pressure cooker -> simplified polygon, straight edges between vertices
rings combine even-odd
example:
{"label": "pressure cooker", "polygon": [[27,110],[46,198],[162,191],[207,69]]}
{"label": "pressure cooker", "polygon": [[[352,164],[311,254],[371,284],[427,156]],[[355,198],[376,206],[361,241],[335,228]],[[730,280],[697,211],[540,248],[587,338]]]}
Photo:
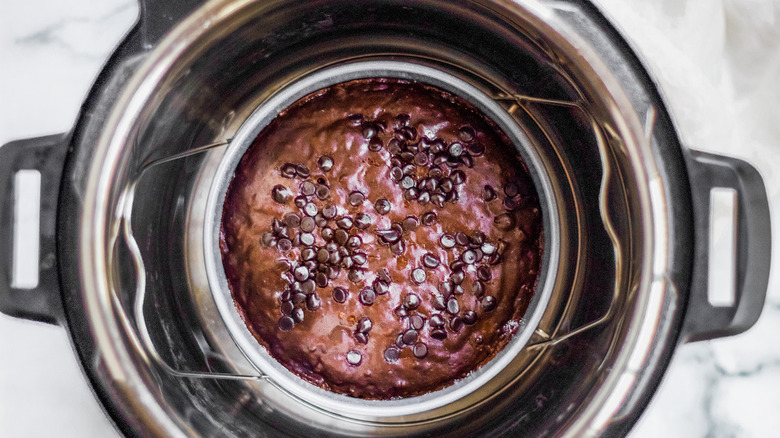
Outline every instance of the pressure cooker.
{"label": "pressure cooker", "polygon": [[[230,0],[142,1],[140,18],[101,71],[70,133],[13,142],[0,147],[0,240],[6,249],[0,257],[0,310],[8,315],[64,326],[97,398],[118,429],[127,436],[607,436],[627,434],[650,400],[678,344],[740,333],[754,325],[763,307],[770,265],[770,220],[764,183],[755,168],[743,161],[693,150],[682,145],[662,94],[632,48],[591,3],[575,1],[316,0],[307,2]],[[494,370],[472,380],[468,391],[437,391],[418,398],[366,401],[307,389],[306,383],[282,376],[249,349],[215,261],[215,200],[240,152],[259,130],[259,124],[304,93],[341,80],[388,76],[420,81],[450,91],[487,111],[509,135],[529,166],[544,203],[546,247],[544,279],[512,345],[485,368]],[[12,279],[14,227],[15,190],[21,173],[38,170],[41,180],[39,279],[36,287],[18,287]],[[724,192],[733,205],[731,268],[732,300],[714,305],[709,298],[714,269],[712,205]]]}

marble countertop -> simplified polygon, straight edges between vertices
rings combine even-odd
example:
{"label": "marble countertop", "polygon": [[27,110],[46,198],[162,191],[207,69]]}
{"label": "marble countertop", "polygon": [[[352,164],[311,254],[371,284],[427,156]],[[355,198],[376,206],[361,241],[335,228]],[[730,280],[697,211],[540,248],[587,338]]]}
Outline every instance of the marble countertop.
{"label": "marble countertop", "polygon": [[[649,65],[669,99],[671,108],[680,126],[684,143],[694,148],[740,157],[756,164],[765,179],[773,212],[773,230],[780,230],[780,85],[780,2],[759,0],[666,0],[651,2],[636,0],[600,0],[605,11],[617,22]],[[84,97],[106,57],[135,21],[139,9],[134,0],[33,0],[0,3],[0,144],[16,139],[68,131],[72,126]],[[780,298],[779,269],[773,269],[766,306],[756,326],[745,334],[730,338],[680,346],[656,395],[630,436],[635,437],[774,437],[780,433]],[[0,437],[55,437],[118,436],[93,397],[72,352],[64,329],[18,320],[0,315]],[[776,256],[773,268],[780,263]]]}

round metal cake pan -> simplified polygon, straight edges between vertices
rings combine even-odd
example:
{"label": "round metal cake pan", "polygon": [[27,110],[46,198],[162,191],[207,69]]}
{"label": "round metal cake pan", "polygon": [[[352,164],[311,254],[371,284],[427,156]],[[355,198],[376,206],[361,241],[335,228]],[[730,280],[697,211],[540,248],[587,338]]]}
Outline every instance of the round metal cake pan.
{"label": "round metal cake pan", "polygon": [[[284,87],[254,111],[239,129],[231,141],[216,171],[206,205],[206,218],[203,237],[207,274],[216,305],[233,339],[250,362],[261,373],[292,396],[312,405],[323,407],[337,415],[373,421],[403,421],[404,417],[420,415],[458,402],[464,406],[472,405],[491,395],[491,388],[502,388],[515,377],[510,370],[512,362],[534,333],[552,293],[557,271],[560,244],[557,209],[552,188],[537,152],[523,130],[509,114],[489,96],[464,80],[442,70],[413,62],[387,61],[363,61],[322,69]],[[446,388],[420,396],[389,400],[364,400],[334,393],[315,386],[296,376],[272,358],[251,334],[236,308],[223,267],[219,241],[224,199],[231,180],[240,160],[262,130],[283,110],[302,97],[335,84],[365,78],[394,78],[424,83],[452,93],[472,103],[507,134],[528,167],[541,203],[543,222],[544,244],[542,263],[537,288],[524,317],[518,322],[521,327],[507,346],[487,364]]]}

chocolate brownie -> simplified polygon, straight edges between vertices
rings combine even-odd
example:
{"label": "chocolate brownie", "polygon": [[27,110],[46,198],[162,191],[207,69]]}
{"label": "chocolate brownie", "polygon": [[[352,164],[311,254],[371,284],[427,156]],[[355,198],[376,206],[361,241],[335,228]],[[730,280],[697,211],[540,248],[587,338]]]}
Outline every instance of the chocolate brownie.
{"label": "chocolate brownie", "polygon": [[312,93],[283,110],[258,136],[239,163],[224,202],[220,242],[223,264],[237,310],[258,342],[283,366],[306,381],[330,391],[364,399],[386,399],[415,396],[445,388],[487,363],[512,340],[536,287],[543,248],[542,215],[538,197],[523,160],[503,131],[470,103],[443,90],[417,82],[383,78],[348,81]]}

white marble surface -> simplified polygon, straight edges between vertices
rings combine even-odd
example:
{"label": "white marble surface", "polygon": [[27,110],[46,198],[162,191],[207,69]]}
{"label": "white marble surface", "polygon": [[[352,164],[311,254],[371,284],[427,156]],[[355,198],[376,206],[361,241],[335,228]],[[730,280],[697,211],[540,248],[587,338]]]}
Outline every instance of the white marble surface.
{"label": "white marble surface", "polygon": [[[603,5],[641,51],[669,97],[687,145],[701,149],[738,156],[755,163],[764,175],[774,211],[774,230],[780,230],[780,85],[780,2],[760,0],[667,0],[652,2],[640,0],[600,0]],[[0,1],[0,144],[20,138],[67,131],[74,123],[77,111],[105,58],[135,20],[138,8],[133,0],[30,0],[23,2]],[[733,338],[687,345],[680,347],[658,392],[631,437],[780,437],[780,280],[773,268],[767,304],[757,325],[750,332]],[[0,437],[85,437],[117,435],[91,394],[62,329],[0,316]]]}

